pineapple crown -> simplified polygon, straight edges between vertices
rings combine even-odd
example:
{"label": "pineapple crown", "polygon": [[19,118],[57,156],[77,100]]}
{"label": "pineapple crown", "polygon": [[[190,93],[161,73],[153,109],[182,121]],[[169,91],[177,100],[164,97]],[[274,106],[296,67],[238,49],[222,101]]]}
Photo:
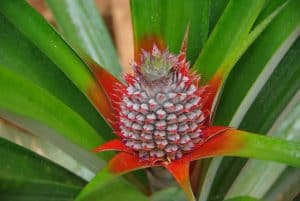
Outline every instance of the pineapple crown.
{"label": "pineapple crown", "polygon": [[136,75],[137,74],[144,80],[151,83],[161,79],[162,78],[167,78],[170,73],[172,69],[174,69],[178,62],[178,58],[175,56],[171,54],[166,50],[166,51],[161,52],[158,47],[154,44],[151,52],[149,52],[142,50],[141,59],[141,65],[134,64],[133,67],[135,71]]}

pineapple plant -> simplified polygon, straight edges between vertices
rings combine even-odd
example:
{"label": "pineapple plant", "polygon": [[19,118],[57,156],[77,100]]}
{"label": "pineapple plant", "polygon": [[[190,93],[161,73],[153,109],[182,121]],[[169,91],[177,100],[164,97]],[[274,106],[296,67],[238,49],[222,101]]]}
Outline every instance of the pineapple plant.
{"label": "pineapple plant", "polygon": [[[299,39],[300,29],[300,0],[251,1],[221,0],[184,1],[130,0],[134,39],[134,57],[131,65],[133,73],[123,73],[108,33],[93,1],[46,0],[58,24],[58,31],[50,25],[25,1],[1,0],[0,5],[0,90],[0,116],[3,121],[0,142],[1,166],[0,181],[1,200],[171,200],[207,201],[230,200],[296,200],[299,193],[300,173],[299,115],[300,53]],[[158,188],[155,182],[164,183],[163,188]],[[27,144],[23,141],[35,142],[34,146]],[[178,184],[172,182],[169,173]]]}

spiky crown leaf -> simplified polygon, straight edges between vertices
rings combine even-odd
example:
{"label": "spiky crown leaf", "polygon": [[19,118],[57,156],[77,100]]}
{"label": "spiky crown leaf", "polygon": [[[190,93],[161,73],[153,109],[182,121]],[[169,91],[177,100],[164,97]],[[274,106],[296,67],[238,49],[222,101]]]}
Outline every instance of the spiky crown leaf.
{"label": "spiky crown leaf", "polygon": [[141,58],[142,63],[139,67],[144,78],[150,81],[153,81],[165,76],[167,76],[170,72],[171,68],[175,66],[177,61],[176,60],[177,58],[170,54],[166,51],[161,53],[159,49],[158,49],[156,45],[154,45],[152,52],[147,52],[143,51],[143,55],[142,53]]}

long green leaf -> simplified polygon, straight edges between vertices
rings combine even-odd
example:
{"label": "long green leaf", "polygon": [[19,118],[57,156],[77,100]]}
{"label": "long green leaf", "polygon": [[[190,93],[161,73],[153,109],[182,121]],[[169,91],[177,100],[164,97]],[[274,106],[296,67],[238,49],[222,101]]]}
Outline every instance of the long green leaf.
{"label": "long green leaf", "polygon": [[207,158],[217,156],[231,156],[240,157],[253,158],[261,160],[268,160],[285,164],[296,167],[300,167],[300,143],[292,141],[284,140],[277,138],[273,137],[269,137],[245,131],[237,130],[233,129],[233,130],[230,129],[213,137],[203,144],[201,148],[191,153],[192,158],[202,158],[206,157]]}
{"label": "long green leaf", "polygon": [[88,97],[101,113],[105,117],[112,117],[110,103],[101,87],[86,65],[79,57],[41,16],[37,13],[24,1],[16,1],[4,0],[0,2],[0,11],[12,24],[44,53],[49,59],[53,61],[80,90]]}
{"label": "long green leaf", "polygon": [[[77,87],[92,101],[95,106],[102,108],[106,115],[112,116],[109,103],[104,93],[89,70],[76,54],[46,22],[46,21],[24,2],[22,1],[13,2],[5,0],[0,2],[0,11],[11,24],[17,29],[31,42],[41,50],[60,70],[64,72]],[[64,147],[74,157],[84,161],[84,163],[94,170],[99,168],[101,164],[94,154],[84,152],[71,144],[68,141],[61,138],[57,138],[63,131],[61,130],[53,132],[53,131],[37,124],[38,123],[19,116],[15,117],[15,114],[8,114],[9,112],[5,111],[1,114],[10,119],[27,128],[33,133],[43,135],[54,141],[60,147]],[[99,136],[93,140],[86,138],[86,135],[92,134],[90,128],[86,129],[76,129],[77,125],[68,118],[67,113],[58,110],[56,114],[65,114],[56,118],[47,120],[47,124],[60,124],[56,126],[62,126],[61,123],[61,118],[69,119],[64,126],[66,128],[70,131],[71,129],[74,136],[73,142],[81,143],[89,150],[100,144],[105,139],[116,137],[110,133],[112,132],[106,133],[105,129],[100,130],[102,137]],[[98,121],[102,128],[108,128],[103,121]],[[34,112],[32,112],[30,117],[37,119],[45,117],[34,117]],[[47,111],[43,114],[48,118]],[[87,148],[86,144],[90,144],[88,148]],[[66,91],[65,96],[69,95]],[[50,115],[54,116],[53,111]],[[71,135],[64,133],[61,134],[66,135]],[[73,141],[70,136],[69,140]],[[76,102],[76,98],[72,101]],[[49,135],[45,136],[46,132]]]}
{"label": "long green leaf", "polygon": [[210,13],[209,28],[209,32],[211,33],[218,21],[222,15],[229,1],[230,0],[210,0]]}
{"label": "long green leaf", "polygon": [[[295,95],[300,88],[299,75],[300,77],[300,60],[299,56],[300,52],[300,38],[299,36],[292,46],[282,59],[275,69],[272,74],[266,82],[266,83],[257,95],[256,99],[254,100],[246,114],[241,122],[239,127],[242,129],[251,130],[258,130],[263,133],[265,133],[269,131],[276,119],[277,120],[281,113],[287,106],[290,101]],[[259,113],[259,116],[255,115]]]}
{"label": "long green leaf", "polygon": [[188,38],[187,56],[189,61],[193,64],[200,50],[207,39],[209,26],[209,1],[207,0],[202,1],[192,0],[185,1],[177,0],[164,0],[166,1],[153,0],[147,1],[131,0],[131,7],[135,41],[137,43],[146,36],[157,36],[162,38],[166,43],[170,51],[174,53],[178,53],[182,42],[185,31],[188,25],[190,30]]}
{"label": "long green leaf", "polygon": [[162,7],[162,11],[160,15],[162,21],[160,25],[162,30],[163,36],[167,44],[170,51],[177,53],[179,52],[185,31],[187,29],[187,25],[189,25],[189,30],[187,52],[187,59],[192,63],[194,63],[201,49],[205,43],[208,37],[209,21],[209,0],[204,0],[200,1],[194,0],[183,1],[179,0],[168,0],[166,1],[161,1],[160,6]]}
{"label": "long green leaf", "polygon": [[70,43],[73,47],[82,49],[93,59],[116,77],[120,77],[122,71],[119,63],[117,57],[115,50],[108,32],[102,19],[99,15],[96,5],[93,1],[79,0],[72,1],[68,0],[46,0],[49,6],[53,13],[60,30],[64,36]]}
{"label": "long green leaf", "polygon": [[[243,44],[246,39],[255,20],[259,13],[262,8],[264,1],[259,1],[256,0],[252,1],[230,1],[227,6],[221,18],[213,31],[210,36],[201,53],[197,59],[193,67],[198,73],[202,75],[207,82],[219,69],[224,70],[224,72],[228,72],[231,68],[234,63],[233,62],[232,55],[238,55],[239,51],[239,47]],[[234,19],[240,19],[238,20],[232,20]]]}
{"label": "long green leaf", "polygon": [[[288,2],[266,29],[257,39],[235,67],[229,77],[225,87],[223,96],[216,114],[216,124],[228,125],[229,121],[227,116],[229,111],[235,111],[230,107],[234,107],[238,90],[233,91],[233,88],[237,89],[240,86],[239,90],[243,90],[244,84],[253,74],[253,78],[259,76],[254,74],[254,69],[258,69],[258,64],[253,65],[253,62],[268,61],[267,64],[276,64],[276,68],[272,73],[264,87],[262,86],[256,90],[257,94],[251,97],[254,102],[245,115],[244,119],[241,124],[247,123],[247,126],[242,126],[239,128],[262,133],[265,133],[270,127],[296,91],[299,83],[297,79],[299,71],[297,56],[297,41],[278,66],[277,63],[284,54],[280,54],[276,56],[272,57],[276,48],[272,51],[271,47],[274,47],[274,43],[270,42],[270,39],[280,43],[280,37],[276,37],[282,33],[281,27],[285,26],[287,20],[293,19],[288,26],[295,26],[290,31],[291,35],[297,28],[294,18],[298,13],[295,9],[295,2]],[[226,159],[226,164],[222,162],[222,168],[219,170],[216,181],[223,182],[222,188],[216,187],[219,186],[218,182],[214,184],[213,190],[210,194],[216,198],[216,200],[225,195],[227,189],[231,184],[237,173],[245,162],[236,159],[232,160]],[[210,167],[217,170],[220,165],[220,159],[214,159]],[[281,43],[285,44],[289,44],[298,37],[294,35],[291,41],[283,38]],[[296,77],[290,77],[281,75],[289,72]],[[265,63],[259,68],[271,67]],[[238,122],[232,122],[231,126],[238,126]],[[261,78],[265,83],[267,77]],[[241,111],[247,111],[242,106]],[[231,80],[236,81],[230,85]],[[275,97],[270,99],[270,94]],[[227,99],[225,105],[223,99]],[[205,189],[209,189],[207,185]],[[210,185],[212,180],[209,180]],[[262,116],[256,114],[262,114]],[[247,119],[248,114],[250,114]]]}
{"label": "long green leaf", "polygon": [[73,186],[69,185],[65,185],[57,183],[40,180],[31,180],[27,178],[23,179],[17,178],[7,178],[3,177],[5,178],[0,178],[0,194],[1,192],[0,198],[1,200],[14,201],[42,201],[40,200],[47,201],[72,201],[80,191],[81,187]]}
{"label": "long green leaf", "polygon": [[[227,81],[221,101],[215,119],[216,124],[237,126],[242,120],[249,107],[276,67],[285,54],[289,49],[293,43],[298,38],[300,31],[300,14],[296,8],[299,6],[299,1],[293,0],[286,5],[254,43],[246,53],[240,60],[231,73]],[[282,26],[286,26],[284,30],[282,30]],[[234,93],[234,98],[231,97]],[[243,83],[242,85],[236,83]]]}
{"label": "long green leaf", "polygon": [[274,12],[274,10],[275,10],[279,7],[285,4],[288,0],[272,0],[274,1],[270,1],[266,2],[262,11],[257,18],[255,23],[254,26],[255,26],[259,24],[266,18]]}
{"label": "long green leaf", "polygon": [[84,181],[62,168],[54,164],[49,161],[38,156],[34,153],[0,138],[0,151],[1,159],[0,166],[1,170],[0,175],[0,200],[38,200],[42,198],[47,198],[44,200],[49,200],[49,198],[60,200],[70,200],[75,197],[85,183]]}
{"label": "long green leaf", "polygon": [[21,32],[30,40],[43,52],[60,68],[69,76],[71,80],[75,81],[78,88],[84,91],[92,81],[93,79],[89,71],[84,64],[79,58],[59,36],[40,15],[39,15],[24,1],[17,1],[13,2],[8,0],[0,1],[0,10],[3,15]]}
{"label": "long green leaf", "polygon": [[79,114],[95,128],[99,133],[103,134],[102,137],[110,140],[112,131],[102,118],[89,102],[86,98],[46,55],[41,51],[29,40],[0,13],[0,63],[2,66],[14,71],[23,77],[33,82],[43,88],[66,104],[66,105]]}
{"label": "long green leaf", "polygon": [[97,170],[92,170],[76,160],[57,146],[53,145],[49,140],[44,140],[37,136],[33,135],[29,132],[16,126],[16,125],[10,122],[0,119],[0,137],[34,152],[39,155],[66,169],[76,175],[87,181],[88,181],[95,175]]}
{"label": "long green leaf", "polygon": [[[26,128],[33,133],[42,135],[46,139],[54,142],[70,154],[84,161],[93,159],[98,161],[94,154],[86,153],[83,150],[79,149],[79,146],[85,149],[90,150],[104,141],[93,128],[76,113],[56,98],[43,89],[35,85],[31,82],[23,78],[12,71],[0,66],[0,115],[16,123],[22,127],[26,124]],[[84,153],[84,156],[80,156]]]}
{"label": "long green leaf", "polygon": [[144,1],[132,0],[130,2],[131,9],[131,13],[133,26],[134,40],[137,41],[141,39],[146,36],[150,36],[154,35],[158,36],[162,36],[162,31],[160,27],[161,17],[160,15],[162,11],[161,10],[162,8],[160,7],[159,0],[151,0],[147,2]]}
{"label": "long green leaf", "polygon": [[76,201],[86,201],[103,200],[107,201],[112,200],[119,200],[130,201],[135,200],[144,201],[148,200],[146,196],[136,189],[131,185],[124,180],[120,179],[118,179],[118,176],[111,173],[105,168],[104,167],[93,179],[81,192],[78,196],[77,195]]}
{"label": "long green leaf", "polygon": [[153,201],[186,201],[186,197],[184,193],[180,188],[176,187],[170,187],[165,189],[164,189],[155,193],[152,195],[150,200]]}
{"label": "long green leaf", "polygon": [[268,193],[264,196],[264,200],[267,201],[297,201],[297,199],[293,200],[298,194],[299,196],[300,176],[300,172],[299,168],[296,168],[288,167],[282,174],[278,180],[274,184]]}
{"label": "long green leaf", "polygon": [[241,197],[237,197],[230,199],[224,201],[261,201],[263,200],[259,200],[248,196],[243,196]]}
{"label": "long green leaf", "polygon": [[[248,112],[241,123],[241,129],[261,131],[263,133],[270,129],[272,125],[286,106],[290,100],[299,88],[299,84],[298,77],[300,76],[299,67],[299,50],[300,40],[298,39],[280,63],[269,79],[266,84],[258,95],[256,99],[252,104]],[[226,159],[222,165],[224,171],[219,171],[220,177],[220,181],[224,180],[224,179],[228,182],[227,189],[231,184],[232,179],[236,177],[237,174],[245,163],[245,160]],[[225,186],[224,184],[222,188],[217,188],[224,193],[226,193]],[[257,116],[258,112],[261,115]],[[276,90],[273,90],[275,86]]]}
{"label": "long green leaf", "polygon": [[[225,198],[230,198],[238,196],[247,195],[257,198],[261,199],[270,188],[280,175],[285,169],[287,165],[273,163],[264,161],[250,160],[246,164],[233,184],[230,189]],[[287,140],[300,141],[300,127],[298,126],[300,123],[300,103],[291,113],[283,123],[283,124],[273,135]]]}

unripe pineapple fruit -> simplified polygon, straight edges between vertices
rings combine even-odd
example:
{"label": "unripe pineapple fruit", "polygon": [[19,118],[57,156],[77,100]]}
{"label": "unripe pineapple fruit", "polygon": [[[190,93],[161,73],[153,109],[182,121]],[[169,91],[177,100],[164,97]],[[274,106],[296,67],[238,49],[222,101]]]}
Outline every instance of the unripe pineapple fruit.
{"label": "unripe pineapple fruit", "polygon": [[202,130],[205,120],[208,116],[206,112],[201,109],[205,101],[205,97],[206,87],[198,87],[199,77],[189,72],[189,65],[182,55],[175,56],[166,51],[161,51],[154,45],[152,51],[148,52],[143,51],[140,64],[133,64],[134,74],[132,75],[127,74],[123,77],[127,84],[118,87],[121,99],[118,103],[118,130],[116,131],[121,137],[124,144],[129,148],[135,150],[138,154],[140,159],[147,160],[169,161],[181,158],[187,152],[191,151],[197,143],[201,142],[202,136]]}

